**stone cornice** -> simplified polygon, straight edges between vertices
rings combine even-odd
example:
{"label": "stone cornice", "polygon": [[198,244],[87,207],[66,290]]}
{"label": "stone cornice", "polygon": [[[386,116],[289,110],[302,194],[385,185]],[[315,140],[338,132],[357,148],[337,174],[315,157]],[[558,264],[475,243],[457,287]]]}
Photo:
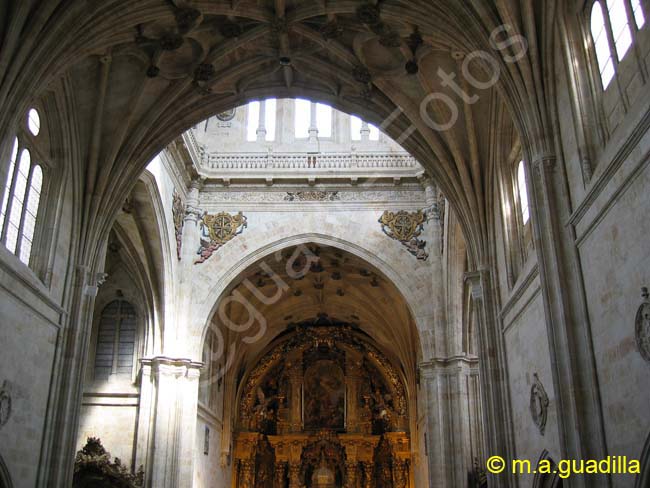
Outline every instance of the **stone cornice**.
{"label": "stone cornice", "polygon": [[183,358],[172,358],[164,356],[158,356],[150,358],[143,358],[140,360],[142,365],[151,367],[153,369],[167,368],[190,369],[200,370],[203,366],[203,362],[192,361],[191,359]]}

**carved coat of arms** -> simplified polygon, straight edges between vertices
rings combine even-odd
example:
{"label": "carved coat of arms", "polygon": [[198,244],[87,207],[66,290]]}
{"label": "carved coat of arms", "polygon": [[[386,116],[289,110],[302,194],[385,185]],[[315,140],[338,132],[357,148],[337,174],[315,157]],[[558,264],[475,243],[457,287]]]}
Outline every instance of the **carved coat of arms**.
{"label": "carved coat of arms", "polygon": [[390,237],[399,241],[405,246],[410,253],[420,260],[425,260],[429,257],[425,249],[426,241],[418,239],[422,232],[424,224],[426,221],[426,215],[423,211],[419,210],[415,212],[400,211],[396,212],[385,211],[379,219],[383,232]]}
{"label": "carved coat of arms", "polygon": [[238,235],[242,233],[247,226],[247,218],[240,212],[234,215],[224,212],[219,213],[215,215],[211,215],[206,212],[203,216],[200,223],[201,235],[201,245],[197,253],[200,256],[194,264],[204,263],[217,249]]}
{"label": "carved coat of arms", "polygon": [[531,387],[530,400],[530,409],[531,415],[536,426],[538,427],[540,434],[544,435],[548,412],[549,399],[544,387],[536,373],[533,374],[534,380]]}

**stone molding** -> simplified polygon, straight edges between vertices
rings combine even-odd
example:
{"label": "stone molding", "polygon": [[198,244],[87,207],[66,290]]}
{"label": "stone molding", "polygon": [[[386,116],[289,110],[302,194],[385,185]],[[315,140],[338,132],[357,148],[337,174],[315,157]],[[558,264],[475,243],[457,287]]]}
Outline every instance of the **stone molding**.
{"label": "stone molding", "polygon": [[269,190],[252,188],[244,188],[236,190],[223,190],[219,189],[202,191],[200,195],[200,205],[208,210],[213,206],[228,204],[237,204],[248,203],[273,205],[274,209],[299,210],[315,207],[319,208],[326,205],[328,210],[339,206],[347,208],[351,205],[375,206],[379,208],[385,207],[387,201],[393,206],[398,205],[421,209],[424,203],[424,192],[418,187],[400,190],[392,188],[376,188],[365,190],[361,189],[351,191],[338,188],[320,188],[316,191],[329,195],[336,193],[336,197],[319,200],[308,200],[290,197],[298,192],[293,187]]}
{"label": "stone molding", "polygon": [[479,358],[475,356],[455,356],[447,358],[436,358],[419,364],[418,367],[420,378],[429,379],[434,378],[440,375],[451,375],[461,372],[467,374],[478,374]]}

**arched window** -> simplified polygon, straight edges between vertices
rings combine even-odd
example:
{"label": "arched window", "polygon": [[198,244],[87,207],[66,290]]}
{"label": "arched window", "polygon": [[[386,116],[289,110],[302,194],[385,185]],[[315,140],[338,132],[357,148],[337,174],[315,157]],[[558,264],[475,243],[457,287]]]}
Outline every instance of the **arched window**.
{"label": "arched window", "polygon": [[524,226],[528,224],[530,216],[529,208],[529,204],[526,184],[526,180],[525,169],[524,161],[520,161],[518,165],[517,172],[517,182],[522,223]]}
{"label": "arched window", "polygon": [[642,28],[645,23],[645,16],[643,10],[642,3],[641,5],[641,0],[632,0],[632,7],[635,20],[637,28]]}
{"label": "arched window", "polygon": [[604,15],[600,2],[596,1],[593,5],[591,15],[591,31],[601,79],[604,90],[609,84],[613,78],[615,73],[613,61],[610,49]]}
{"label": "arched window", "polygon": [[102,310],[99,322],[95,358],[95,379],[124,378],[130,378],[132,373],[135,347],[136,327],[136,313],[134,307],[124,300],[119,299],[110,303]]}
{"label": "arched window", "polygon": [[43,182],[43,170],[41,166],[35,159],[36,151],[30,150],[41,130],[41,121],[37,109],[30,109],[25,119],[25,127],[14,140],[4,183],[2,202],[0,210],[0,240],[10,252],[14,253],[25,264],[29,266],[32,257],[33,243],[36,229]]}
{"label": "arched window", "polygon": [[28,113],[28,120],[27,122],[29,130],[33,136],[37,136],[40,132],[40,118],[39,114],[37,110],[32,108]]}
{"label": "arched window", "polygon": [[14,141],[13,147],[10,158],[8,171],[4,189],[3,196],[2,206],[0,210],[0,224],[2,224],[2,228],[0,230],[4,236],[5,218],[8,206],[9,198],[11,191],[12,186],[15,167],[16,160],[18,149],[18,141],[17,137]]}
{"label": "arched window", "polygon": [[20,256],[21,261],[28,264],[30,259],[38,211],[40,201],[42,182],[42,170],[39,165],[35,165],[32,169],[26,205],[24,209],[23,228],[21,233]]}
{"label": "arched window", "polygon": [[607,88],[617,71],[617,65],[624,57],[629,50],[633,42],[632,31],[633,25],[640,29],[645,23],[645,17],[641,0],[595,0],[591,11],[590,28],[603,88]]}
{"label": "arched window", "polygon": [[625,4],[625,0],[607,0],[607,4],[608,14],[611,26],[613,37],[618,59],[620,60],[624,57],[632,43],[632,39]]}
{"label": "arched window", "polygon": [[29,265],[40,200],[41,191],[43,179],[41,167],[32,161],[30,151],[26,149],[22,149],[18,163],[16,165],[17,145],[16,141],[9,167],[9,172],[6,181],[1,215],[3,221],[2,238],[3,242],[9,251],[17,255],[24,264]]}

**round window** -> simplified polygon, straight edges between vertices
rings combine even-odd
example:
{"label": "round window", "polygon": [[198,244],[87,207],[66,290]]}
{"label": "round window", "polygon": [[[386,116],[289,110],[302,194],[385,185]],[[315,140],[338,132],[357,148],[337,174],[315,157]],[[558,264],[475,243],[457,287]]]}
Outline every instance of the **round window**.
{"label": "round window", "polygon": [[33,108],[29,110],[27,123],[29,131],[35,136],[39,135],[40,129],[40,117],[37,110]]}

